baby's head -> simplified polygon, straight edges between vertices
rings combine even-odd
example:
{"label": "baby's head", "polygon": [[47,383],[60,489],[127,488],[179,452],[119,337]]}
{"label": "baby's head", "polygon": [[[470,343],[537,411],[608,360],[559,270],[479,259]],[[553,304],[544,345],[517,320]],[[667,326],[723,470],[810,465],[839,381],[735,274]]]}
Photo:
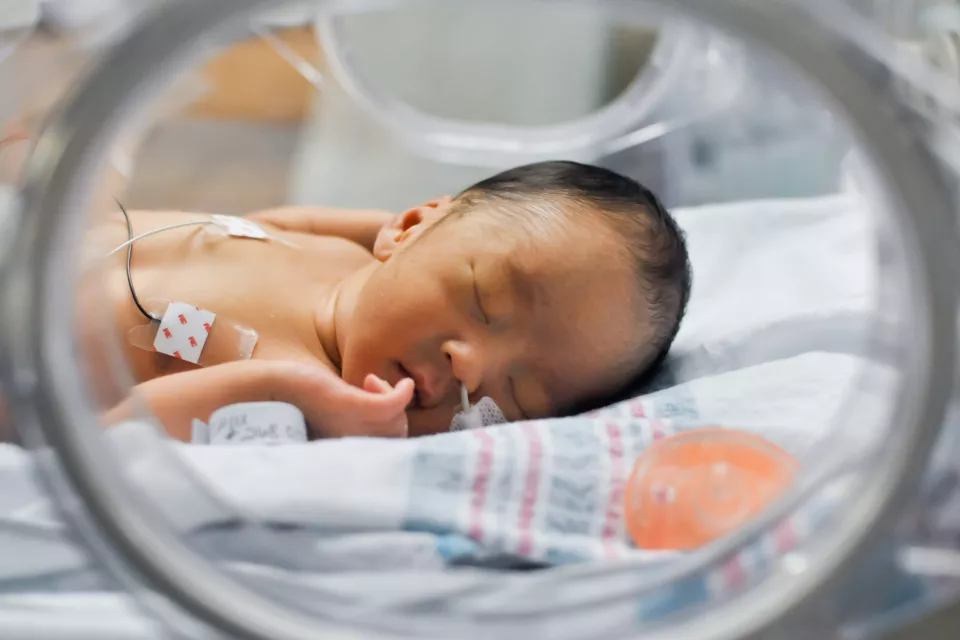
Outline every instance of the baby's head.
{"label": "baby's head", "polygon": [[411,436],[445,431],[460,403],[461,382],[474,402],[489,395],[511,421],[568,415],[617,401],[637,389],[662,362],[678,330],[690,293],[691,275],[683,234],[655,196],[636,182],[605,169],[569,162],[548,162],[512,169],[476,184],[454,198],[444,198],[407,211],[381,233],[374,252],[381,264],[371,273],[357,299],[341,349],[343,378],[356,385],[370,372],[392,383],[409,376],[417,383],[416,399],[408,412]]}

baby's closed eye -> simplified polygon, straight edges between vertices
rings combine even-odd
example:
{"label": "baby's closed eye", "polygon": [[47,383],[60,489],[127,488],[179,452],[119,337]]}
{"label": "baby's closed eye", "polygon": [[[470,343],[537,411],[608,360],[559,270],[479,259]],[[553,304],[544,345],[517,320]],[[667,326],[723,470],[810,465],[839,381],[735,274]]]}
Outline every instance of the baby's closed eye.
{"label": "baby's closed eye", "polygon": [[487,313],[483,303],[483,300],[476,275],[476,270],[472,264],[471,266],[471,280],[473,296],[473,303],[483,323],[489,325],[490,323],[490,318]]}

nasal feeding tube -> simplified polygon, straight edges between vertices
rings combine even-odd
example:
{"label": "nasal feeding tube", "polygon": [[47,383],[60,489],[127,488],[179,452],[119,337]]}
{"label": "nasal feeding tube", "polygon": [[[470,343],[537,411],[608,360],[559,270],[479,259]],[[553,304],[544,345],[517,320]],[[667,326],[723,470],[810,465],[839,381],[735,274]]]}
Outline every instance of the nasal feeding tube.
{"label": "nasal feeding tube", "polygon": [[263,240],[274,240],[295,248],[292,243],[272,236],[255,223],[239,217],[216,215],[206,218],[172,224],[134,236],[126,212],[120,205],[128,224],[129,239],[108,253],[109,257],[127,248],[127,273],[131,294],[140,312],[150,320],[149,324],[133,327],[127,334],[129,342],[137,348],[155,352],[203,366],[251,358],[259,337],[258,333],[251,328],[243,326],[215,313],[184,302],[163,300],[150,300],[145,304],[140,303],[133,286],[130,268],[133,245],[141,239],[165,231],[190,226],[203,226],[222,236]]}

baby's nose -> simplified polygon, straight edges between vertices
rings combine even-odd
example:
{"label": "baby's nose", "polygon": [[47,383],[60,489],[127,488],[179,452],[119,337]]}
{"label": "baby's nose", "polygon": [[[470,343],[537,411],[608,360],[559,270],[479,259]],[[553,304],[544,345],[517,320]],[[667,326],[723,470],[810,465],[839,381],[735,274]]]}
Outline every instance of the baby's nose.
{"label": "baby's nose", "polygon": [[456,340],[451,340],[444,343],[443,351],[450,364],[452,375],[464,385],[471,394],[476,393],[482,383],[484,372],[484,365],[481,353],[477,348],[465,342]]}

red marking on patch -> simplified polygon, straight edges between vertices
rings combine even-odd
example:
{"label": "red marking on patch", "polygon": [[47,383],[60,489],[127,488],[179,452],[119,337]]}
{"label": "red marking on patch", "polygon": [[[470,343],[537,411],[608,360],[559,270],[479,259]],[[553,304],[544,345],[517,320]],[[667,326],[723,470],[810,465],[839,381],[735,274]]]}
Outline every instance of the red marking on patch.
{"label": "red marking on patch", "polygon": [[207,333],[209,333],[210,332],[212,328],[210,324],[211,323],[204,323],[203,326]]}
{"label": "red marking on patch", "polygon": [[182,357],[179,351],[174,351],[173,356],[179,359],[182,359]]}
{"label": "red marking on patch", "polygon": [[182,325],[186,325],[188,321],[184,314],[179,314],[178,317],[179,320]]}
{"label": "red marking on patch", "polygon": [[172,338],[172,334],[171,332],[168,328],[164,328],[163,331],[164,337],[168,339]]}
{"label": "red marking on patch", "polygon": [[196,347],[197,345],[197,341],[194,336],[190,336],[188,340],[190,344],[192,347]]}

